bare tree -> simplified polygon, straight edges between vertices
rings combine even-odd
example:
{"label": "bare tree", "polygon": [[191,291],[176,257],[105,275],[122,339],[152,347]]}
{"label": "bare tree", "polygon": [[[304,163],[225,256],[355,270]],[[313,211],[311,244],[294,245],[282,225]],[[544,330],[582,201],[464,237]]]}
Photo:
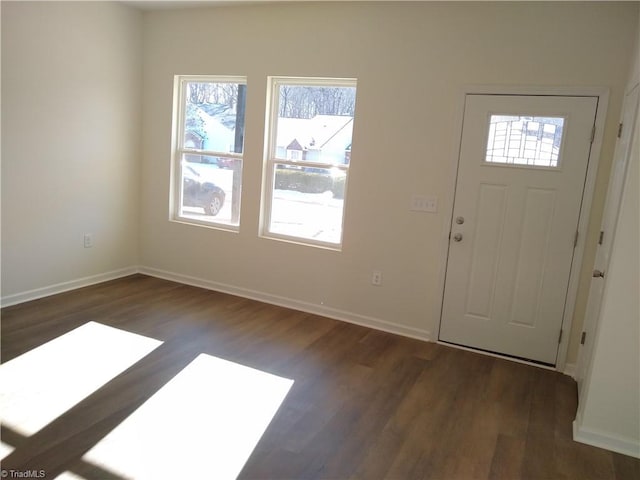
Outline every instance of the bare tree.
{"label": "bare tree", "polygon": [[355,88],[351,87],[320,87],[302,86],[282,85],[280,88],[280,93],[279,116],[287,118],[311,118],[317,115],[348,115],[353,116],[355,108]]}

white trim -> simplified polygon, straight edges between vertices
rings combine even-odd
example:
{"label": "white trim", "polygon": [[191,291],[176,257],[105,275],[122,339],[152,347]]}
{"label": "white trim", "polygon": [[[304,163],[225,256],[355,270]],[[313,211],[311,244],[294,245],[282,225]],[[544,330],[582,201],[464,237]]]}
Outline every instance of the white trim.
{"label": "white trim", "polygon": [[27,291],[9,295],[3,296],[0,302],[2,307],[6,307],[73,290],[84,287],[132,275],[140,272],[136,266],[130,267],[85,277]]}
{"label": "white trim", "polygon": [[[169,221],[177,222],[220,229],[228,231],[239,231],[240,225],[240,218],[237,225],[226,221],[221,221],[214,217],[207,221],[194,219],[182,213],[183,201],[183,171],[184,165],[183,156],[188,155],[194,155],[229,158],[238,160],[244,168],[244,145],[242,153],[224,152],[184,147],[185,135],[187,97],[186,96],[188,83],[197,83],[234,84],[247,86],[248,80],[246,76],[211,75],[175,75],[173,83],[173,99],[170,176]],[[240,178],[240,188],[242,183],[242,178]]]}
{"label": "white trim", "polygon": [[437,298],[440,301],[435,302],[434,317],[436,319],[435,332],[435,340],[439,339],[445,286],[448,255],[450,244],[449,237],[453,215],[459,163],[459,156],[461,148],[462,132],[465,108],[466,93],[461,90],[453,126],[455,134],[453,138],[451,163],[449,175],[449,183],[443,203],[443,223],[441,239],[440,265],[439,268]]}
{"label": "white trim", "polygon": [[237,159],[242,160],[244,155],[240,153],[227,152],[223,152],[208,150],[202,150],[191,148],[182,147],[178,149],[181,154],[196,155],[204,156],[221,157],[233,159]]}
{"label": "white trim", "polygon": [[579,235],[577,244],[574,250],[574,255],[565,304],[565,311],[561,329],[566,333],[559,347],[556,364],[558,371],[563,371],[565,366],[577,297],[590,218],[598,171],[605,128],[606,115],[608,107],[609,89],[602,89],[599,95],[595,121],[595,133],[590,152],[578,226]]}
{"label": "white trim", "polygon": [[[316,168],[333,168],[334,165],[321,162],[300,161],[299,162],[277,157],[277,136],[280,102],[280,87],[288,85],[295,86],[326,87],[351,88],[357,89],[357,78],[301,77],[267,76],[267,83],[268,87],[267,92],[265,134],[265,147],[263,163],[263,175],[259,229],[259,237],[279,241],[290,241],[302,245],[314,247],[326,248],[342,252],[345,220],[345,208],[347,196],[347,187],[349,179],[349,170],[351,162],[338,166],[345,174],[345,186],[343,198],[343,208],[341,222],[340,238],[338,242],[323,241],[297,235],[274,232],[270,232],[272,215],[275,176],[277,164],[293,165],[297,166],[304,165]],[[355,110],[350,122],[355,123]]]}
{"label": "white trim", "polygon": [[576,367],[576,363],[565,363],[564,369],[562,373],[575,379]]}
{"label": "white trim", "polygon": [[430,342],[431,338],[430,332],[426,330],[399,325],[382,319],[363,315],[323,305],[319,305],[249,289],[149,267],[139,267],[134,266],[77,279],[2,297],[1,302],[2,308],[81,288],[132,275],[138,273],[179,283],[207,289],[237,296],[325,317],[415,339]]}
{"label": "white trim", "polygon": [[[630,88],[626,90],[618,123],[625,125],[621,138],[617,139],[612,162],[600,230],[605,235],[603,243],[597,246],[593,267],[607,272],[614,239],[624,184],[627,176],[627,171],[631,158],[632,137],[636,127],[638,112],[637,102],[631,103],[633,93],[636,88],[640,88],[637,83]],[[600,306],[605,285],[598,285],[591,282],[582,329],[590,339],[595,339],[599,320]],[[587,343],[579,346],[576,368],[576,380],[579,386],[579,398],[582,390],[582,383],[586,376],[594,341],[592,340]]]}
{"label": "white trim", "polygon": [[574,252],[562,324],[561,328],[565,333],[559,346],[555,370],[564,372],[570,336],[586,241],[586,235],[589,222],[604,134],[609,95],[609,89],[605,87],[523,86],[506,86],[470,85],[462,88],[459,93],[460,98],[456,113],[457,126],[453,152],[449,192],[443,204],[444,219],[438,293],[441,300],[435,308],[437,323],[434,329],[436,338],[438,340],[442,318],[442,312],[449,246],[449,234],[453,213],[464,117],[465,101],[467,95],[494,95],[559,96],[582,96],[596,97],[598,101],[595,120],[596,131],[590,151],[578,225],[579,237]]}
{"label": "white trim", "polygon": [[636,439],[624,437],[595,429],[579,426],[581,418],[577,416],[573,423],[573,439],[574,441],[586,444],[636,458],[640,458],[640,442]]}
{"label": "white trim", "polygon": [[527,86],[476,85],[468,85],[463,87],[461,91],[465,94],[490,95],[504,95],[543,96],[581,96],[600,97],[604,94],[608,96],[609,90],[607,87],[569,86],[537,86],[531,85]]}
{"label": "white trim", "polygon": [[430,331],[399,325],[377,318],[363,315],[323,305],[319,305],[294,299],[208,280],[149,267],[141,266],[138,271],[143,274],[188,285],[229,294],[270,304],[305,312],[378,330],[424,341],[431,341]]}

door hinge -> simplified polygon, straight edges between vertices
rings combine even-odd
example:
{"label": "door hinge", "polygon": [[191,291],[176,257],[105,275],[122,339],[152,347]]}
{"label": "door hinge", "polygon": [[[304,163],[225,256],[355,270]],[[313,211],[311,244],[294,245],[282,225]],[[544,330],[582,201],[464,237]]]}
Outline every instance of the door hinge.
{"label": "door hinge", "polygon": [[560,344],[562,340],[563,334],[563,330],[561,329],[559,334],[558,343]]}
{"label": "door hinge", "polygon": [[619,125],[617,134],[617,138],[621,138],[623,128],[623,124],[622,121]]}
{"label": "door hinge", "polygon": [[596,128],[595,123],[592,128],[591,134],[590,143],[593,143],[595,138]]}
{"label": "door hinge", "polygon": [[603,244],[604,232],[605,231],[600,231],[599,237],[598,244],[601,245]]}
{"label": "door hinge", "polygon": [[574,249],[577,246],[579,234],[579,231],[577,231],[575,232],[574,243]]}
{"label": "door hinge", "polygon": [[581,337],[580,344],[583,345],[585,344],[586,336],[586,331],[583,331],[581,335]]}

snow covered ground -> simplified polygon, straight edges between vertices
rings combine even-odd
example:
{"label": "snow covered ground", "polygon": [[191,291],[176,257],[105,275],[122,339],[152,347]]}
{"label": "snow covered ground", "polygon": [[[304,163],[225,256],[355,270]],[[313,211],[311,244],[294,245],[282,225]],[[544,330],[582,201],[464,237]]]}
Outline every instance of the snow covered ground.
{"label": "snow covered ground", "polygon": [[[275,189],[272,203],[271,226],[270,231],[277,234],[288,235],[326,242],[339,243],[341,235],[344,200],[333,198],[333,194],[329,191],[320,194],[304,193],[296,191]],[[220,169],[216,165],[204,164],[190,164],[203,178],[214,183],[224,190],[226,195],[225,205],[216,217],[206,216],[203,209],[195,207],[183,207],[183,214],[200,221],[222,223],[230,223],[231,216],[233,171],[228,169]]]}

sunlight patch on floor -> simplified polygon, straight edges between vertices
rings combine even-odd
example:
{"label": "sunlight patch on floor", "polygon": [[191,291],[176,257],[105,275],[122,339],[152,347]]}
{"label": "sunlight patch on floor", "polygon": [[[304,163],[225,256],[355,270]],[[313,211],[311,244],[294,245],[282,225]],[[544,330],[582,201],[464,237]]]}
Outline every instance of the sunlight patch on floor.
{"label": "sunlight patch on floor", "polygon": [[64,472],[56,477],[56,480],[85,480],[84,478],[73,473],[66,471],[68,472]]}
{"label": "sunlight patch on floor", "polygon": [[232,479],[237,477],[292,386],[293,381],[205,354],[201,354],[83,457],[84,460],[123,477],[140,480],[149,479],[203,478]]}
{"label": "sunlight patch on floor", "polygon": [[32,435],[159,346],[162,342],[151,338],[94,322],[89,322],[1,365],[0,370],[0,412],[2,424],[25,436]]}
{"label": "sunlight patch on floor", "polygon": [[0,442],[0,460],[5,458],[8,454],[9,455],[14,449],[15,448],[3,442]]}

